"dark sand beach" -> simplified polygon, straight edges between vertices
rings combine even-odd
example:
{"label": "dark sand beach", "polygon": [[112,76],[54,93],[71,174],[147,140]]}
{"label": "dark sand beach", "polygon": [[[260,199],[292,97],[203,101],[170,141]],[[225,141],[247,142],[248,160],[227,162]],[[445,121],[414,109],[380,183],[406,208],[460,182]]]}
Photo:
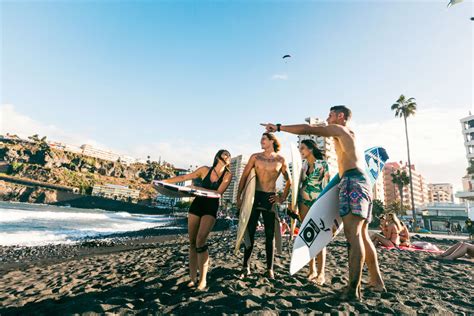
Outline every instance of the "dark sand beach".
{"label": "dark sand beach", "polygon": [[[264,236],[258,236],[252,262],[253,275],[241,280],[236,277],[242,258],[233,254],[234,237],[232,233],[226,231],[212,233],[210,243],[211,267],[208,280],[209,290],[203,294],[186,289],[188,242],[185,235],[158,236],[86,243],[78,246],[53,246],[22,249],[11,247],[0,247],[0,315],[97,313],[142,314],[242,314],[246,313],[293,314],[340,314],[355,313],[380,315],[385,314],[473,314],[474,272],[474,262],[465,259],[452,262],[440,261],[431,253],[378,249],[380,263],[388,292],[381,294],[364,290],[362,302],[343,302],[339,298],[347,277],[347,250],[343,236],[339,236],[328,247],[326,278],[328,283],[320,288],[306,280],[306,271],[302,270],[293,277],[288,274],[289,255],[287,246],[283,254],[276,257],[275,271],[276,279],[270,280],[263,276],[265,268]],[[454,241],[433,241],[442,249],[448,248]],[[368,278],[365,270],[363,285]]]}

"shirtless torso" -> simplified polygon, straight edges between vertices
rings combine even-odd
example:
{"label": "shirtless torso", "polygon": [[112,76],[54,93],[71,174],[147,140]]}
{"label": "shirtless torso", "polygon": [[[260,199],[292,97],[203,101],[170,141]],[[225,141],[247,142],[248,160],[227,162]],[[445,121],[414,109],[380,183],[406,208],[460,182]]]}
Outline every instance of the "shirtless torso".
{"label": "shirtless torso", "polygon": [[258,191],[269,192],[276,192],[276,183],[278,178],[283,170],[285,161],[283,157],[277,154],[272,155],[269,157],[262,153],[257,153],[252,156],[249,162],[254,166],[256,174],[257,181],[256,188]]}
{"label": "shirtless torso", "polygon": [[334,125],[334,128],[340,129],[340,135],[333,137],[334,141],[336,154],[338,159],[338,172],[341,177],[345,171],[356,168],[364,170],[361,166],[361,159],[358,154],[355,147],[355,137],[353,132],[349,128],[342,126],[338,125]]}

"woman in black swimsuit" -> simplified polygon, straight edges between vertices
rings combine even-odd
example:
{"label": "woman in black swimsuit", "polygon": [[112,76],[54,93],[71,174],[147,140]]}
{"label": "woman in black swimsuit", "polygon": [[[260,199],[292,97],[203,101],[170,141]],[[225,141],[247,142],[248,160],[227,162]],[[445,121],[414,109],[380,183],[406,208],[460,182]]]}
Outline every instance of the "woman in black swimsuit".
{"label": "woman in black swimsuit", "polygon": [[[190,281],[188,287],[195,287],[197,283],[197,273],[198,267],[200,272],[200,279],[196,289],[201,291],[206,288],[206,279],[209,263],[208,247],[206,244],[208,236],[215,223],[220,199],[216,198],[196,197],[190,206],[188,218],[188,229],[190,245],[189,258]],[[232,176],[229,167],[231,159],[230,153],[226,150],[219,150],[214,159],[213,167],[202,166],[190,174],[174,177],[164,181],[168,183],[176,183],[199,178],[202,179],[201,187],[205,189],[214,191],[222,195],[226,190],[230,183]]]}

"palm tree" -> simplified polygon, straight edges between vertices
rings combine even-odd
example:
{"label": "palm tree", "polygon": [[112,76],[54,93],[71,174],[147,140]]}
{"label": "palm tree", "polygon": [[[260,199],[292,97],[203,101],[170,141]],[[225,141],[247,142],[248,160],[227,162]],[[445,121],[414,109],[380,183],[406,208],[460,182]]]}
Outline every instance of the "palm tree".
{"label": "palm tree", "polygon": [[468,176],[469,175],[474,175],[474,162],[472,161],[471,160],[470,165],[467,169]]}
{"label": "palm tree", "polygon": [[28,140],[29,139],[33,142],[37,143],[41,141],[40,140],[38,134],[35,134],[31,136],[28,136]]}
{"label": "palm tree", "polygon": [[400,214],[403,214],[404,209],[403,206],[403,188],[410,183],[409,177],[408,176],[405,171],[401,172],[400,170],[396,170],[396,172],[391,172],[392,181],[398,188],[400,196]]}
{"label": "palm tree", "polygon": [[395,112],[395,117],[401,117],[404,119],[405,129],[407,148],[409,175],[410,188],[412,209],[412,215],[414,220],[414,224],[416,227],[416,214],[414,201],[413,186],[412,174],[410,153],[408,132],[407,125],[407,118],[414,115],[417,109],[417,105],[415,99],[413,98],[406,99],[404,95],[400,95],[399,99],[391,106],[391,110]]}

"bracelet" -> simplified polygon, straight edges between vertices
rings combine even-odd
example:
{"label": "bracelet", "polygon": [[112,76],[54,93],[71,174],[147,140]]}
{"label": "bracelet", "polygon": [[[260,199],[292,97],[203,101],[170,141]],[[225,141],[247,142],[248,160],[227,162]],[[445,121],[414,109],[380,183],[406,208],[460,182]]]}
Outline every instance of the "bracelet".
{"label": "bracelet", "polygon": [[276,124],[277,130],[277,132],[280,132],[281,130],[281,124]]}

